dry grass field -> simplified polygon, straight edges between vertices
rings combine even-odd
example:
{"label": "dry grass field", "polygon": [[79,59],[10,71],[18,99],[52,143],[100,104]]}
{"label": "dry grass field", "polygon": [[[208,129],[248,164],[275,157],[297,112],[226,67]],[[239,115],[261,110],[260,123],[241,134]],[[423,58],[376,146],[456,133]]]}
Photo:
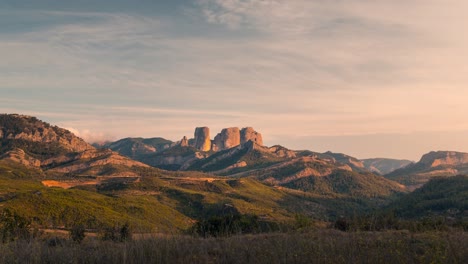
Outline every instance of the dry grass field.
{"label": "dry grass field", "polygon": [[343,232],[335,230],[324,229],[302,233],[280,233],[249,235],[238,235],[229,237],[213,238],[202,238],[180,235],[145,238],[141,236],[131,241],[121,242],[103,241],[96,237],[87,237],[80,244],[63,237],[47,236],[30,240],[18,240],[4,244],[0,244],[0,263],[185,263],[339,263],[465,263],[468,258],[468,233],[460,231],[435,232],[437,231],[415,233],[404,231],[360,232]]}

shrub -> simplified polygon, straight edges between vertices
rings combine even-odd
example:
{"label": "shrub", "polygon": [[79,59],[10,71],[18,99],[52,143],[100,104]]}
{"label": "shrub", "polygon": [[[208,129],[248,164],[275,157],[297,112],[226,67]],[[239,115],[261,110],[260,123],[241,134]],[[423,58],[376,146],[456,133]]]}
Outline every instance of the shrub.
{"label": "shrub", "polygon": [[313,221],[313,220],[305,215],[301,214],[295,214],[294,229],[298,230],[302,230],[307,229],[313,227],[314,222]]}
{"label": "shrub", "polygon": [[81,242],[85,237],[85,229],[83,225],[74,225],[70,231],[70,238],[74,241],[78,243],[82,243]]}
{"label": "shrub", "polygon": [[212,216],[207,219],[197,222],[191,229],[191,233],[205,237],[213,236],[215,237],[224,236],[228,236],[236,234],[254,233],[258,233],[272,230],[272,227],[268,225],[264,222],[259,221],[258,216],[254,215],[230,214],[218,216]]}
{"label": "shrub", "polygon": [[334,223],[333,227],[338,230],[343,231],[348,231],[350,229],[350,225],[348,220],[344,218],[338,218]]}
{"label": "shrub", "polygon": [[121,242],[128,241],[132,240],[132,232],[130,227],[128,223],[125,223],[120,229],[120,240]]}
{"label": "shrub", "polygon": [[131,241],[132,239],[132,233],[130,225],[126,222],[124,225],[120,227],[116,226],[111,227],[107,226],[102,229],[100,233],[100,238],[103,240],[108,240],[116,242],[120,242]]}
{"label": "shrub", "polygon": [[8,209],[4,209],[0,215],[0,238],[3,243],[10,241],[14,241],[16,239],[28,239],[31,235],[31,220],[25,217],[19,215],[15,212]]}

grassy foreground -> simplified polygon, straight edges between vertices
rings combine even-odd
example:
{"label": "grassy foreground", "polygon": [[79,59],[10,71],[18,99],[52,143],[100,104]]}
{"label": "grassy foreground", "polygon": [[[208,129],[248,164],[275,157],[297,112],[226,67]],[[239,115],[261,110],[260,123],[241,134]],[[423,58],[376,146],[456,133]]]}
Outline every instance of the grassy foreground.
{"label": "grassy foreground", "polygon": [[462,263],[468,259],[468,232],[437,232],[413,233],[406,231],[364,232],[342,232],[334,230],[320,230],[304,233],[286,233],[251,235],[242,235],[220,238],[198,238],[187,236],[170,236],[147,238],[141,238],[122,243],[102,240],[88,236],[80,245],[68,239],[37,238],[29,241],[20,240],[0,245],[0,263],[185,263],[342,263]]}

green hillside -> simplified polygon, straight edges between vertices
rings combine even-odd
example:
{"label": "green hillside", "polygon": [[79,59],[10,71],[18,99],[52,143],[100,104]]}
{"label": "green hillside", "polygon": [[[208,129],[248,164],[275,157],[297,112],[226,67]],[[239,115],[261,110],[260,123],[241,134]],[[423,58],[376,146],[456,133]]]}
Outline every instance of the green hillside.
{"label": "green hillside", "polygon": [[443,216],[461,218],[466,218],[468,221],[468,176],[460,175],[447,178],[433,178],[423,186],[415,191],[404,196],[392,203],[389,208],[393,210],[397,216],[400,216],[406,218],[419,218],[433,216]]}
{"label": "green hillside", "polygon": [[327,176],[319,177],[308,177],[295,180],[285,184],[285,186],[293,189],[297,189],[310,192],[322,194],[345,194],[356,197],[385,197],[390,196],[393,194],[402,192],[402,186],[394,182],[392,182],[380,176],[377,176],[370,173],[364,174],[348,171],[339,170]]}

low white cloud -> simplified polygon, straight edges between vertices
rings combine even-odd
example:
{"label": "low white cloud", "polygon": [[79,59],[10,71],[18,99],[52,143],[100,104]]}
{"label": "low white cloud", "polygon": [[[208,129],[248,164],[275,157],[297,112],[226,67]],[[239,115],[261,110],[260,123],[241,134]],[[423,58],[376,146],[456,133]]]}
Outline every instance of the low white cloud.
{"label": "low white cloud", "polygon": [[82,129],[80,130],[75,128],[69,127],[63,127],[73,133],[76,136],[81,138],[87,142],[90,143],[102,143],[108,141],[116,140],[117,139],[113,136],[109,134],[107,134],[103,132],[94,132],[88,129]]}

